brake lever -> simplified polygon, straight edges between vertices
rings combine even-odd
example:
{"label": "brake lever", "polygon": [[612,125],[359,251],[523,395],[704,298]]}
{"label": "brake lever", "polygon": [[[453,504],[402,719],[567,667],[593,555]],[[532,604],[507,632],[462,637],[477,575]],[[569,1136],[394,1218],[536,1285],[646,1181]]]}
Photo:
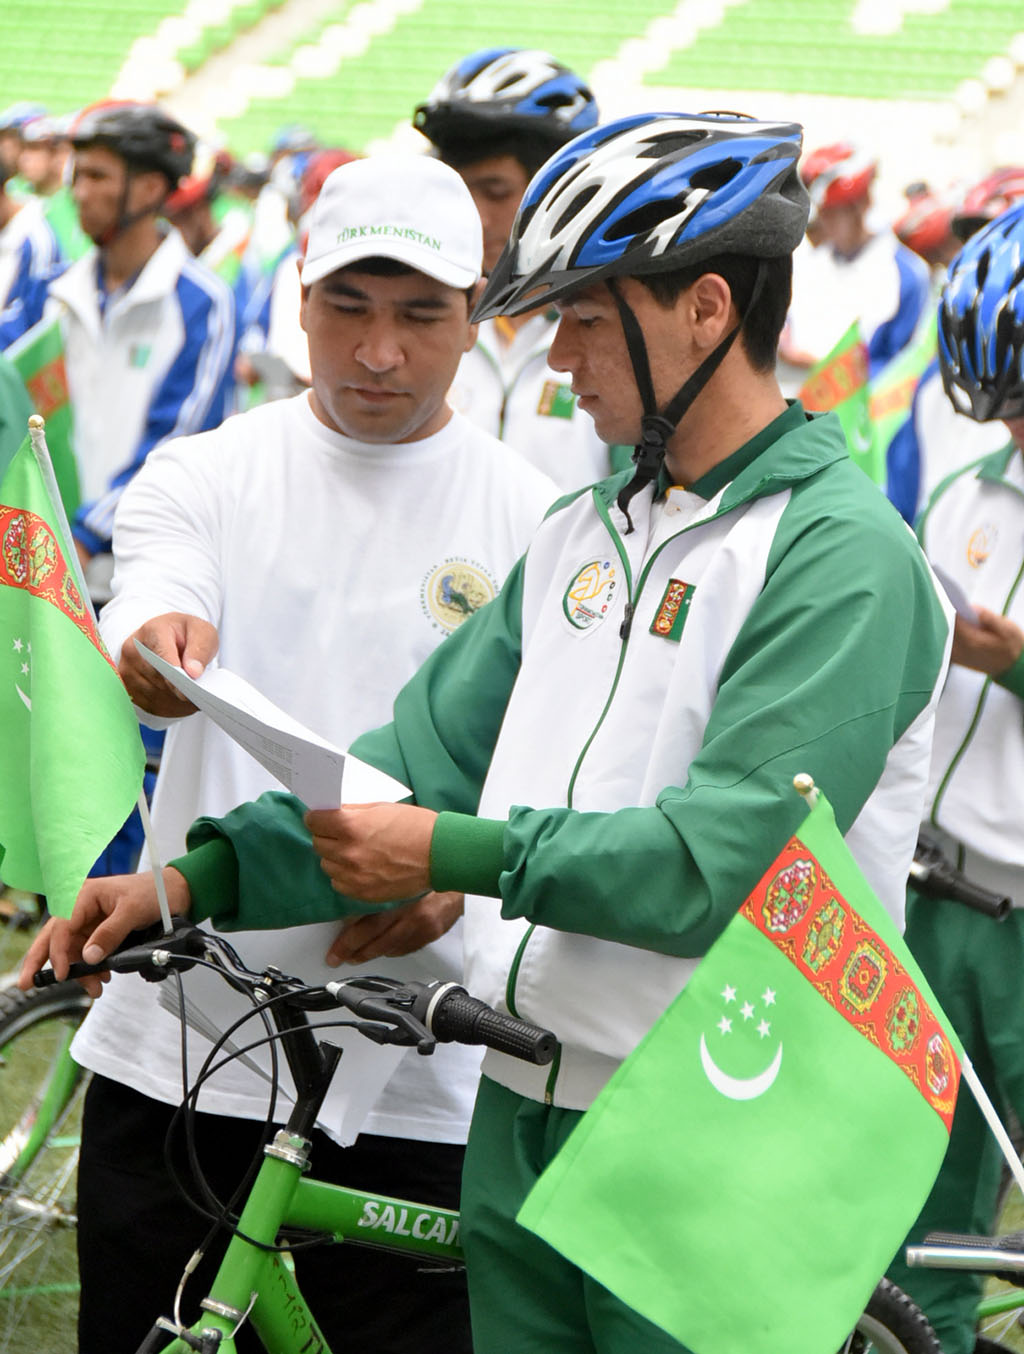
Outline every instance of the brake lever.
{"label": "brake lever", "polygon": [[436,1049],[436,1038],[412,1012],[414,993],[396,980],[369,977],[328,983],[324,989],[336,1003],[366,1021],[373,1022],[374,1029],[362,1031],[376,1042],[414,1046],[421,1055],[428,1056]]}

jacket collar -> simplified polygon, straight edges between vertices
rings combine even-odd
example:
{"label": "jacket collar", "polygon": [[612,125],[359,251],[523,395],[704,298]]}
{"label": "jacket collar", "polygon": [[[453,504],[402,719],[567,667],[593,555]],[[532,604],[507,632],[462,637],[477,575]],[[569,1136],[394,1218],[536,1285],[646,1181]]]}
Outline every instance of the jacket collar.
{"label": "jacket collar", "polygon": [[[725,488],[717,511],[729,510],[743,502],[756,499],[792,486],[811,477],[833,463],[848,459],[848,450],[840,422],[834,413],[807,413],[799,401],[792,401],[786,410],[745,444],[691,486],[691,490],[710,500]],[[600,483],[596,490],[609,505],[613,503],[620,489],[633,476],[630,468]],[[659,497],[670,487],[670,478],[663,470],[655,488]]]}
{"label": "jacket collar", "polygon": [[[148,260],[129,288],[112,300],[111,308],[114,313],[163,299],[174,289],[183,266],[189,255],[183,239],[177,230],[170,229],[162,242]],[[64,303],[89,326],[99,330],[100,322],[98,265],[100,253],[93,247],[50,285],[50,294]]]}

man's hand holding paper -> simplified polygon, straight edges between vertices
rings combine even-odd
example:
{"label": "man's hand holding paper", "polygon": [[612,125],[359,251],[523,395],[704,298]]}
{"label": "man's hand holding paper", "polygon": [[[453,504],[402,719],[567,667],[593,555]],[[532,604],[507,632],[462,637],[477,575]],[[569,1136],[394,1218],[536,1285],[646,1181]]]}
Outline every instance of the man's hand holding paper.
{"label": "man's hand holding paper", "polygon": [[181,669],[192,678],[199,677],[219,649],[219,637],[216,628],[208,622],[193,615],[174,612],[154,617],[146,622],[124,642],[118,670],[133,702],[141,710],[161,717],[176,718],[196,712],[197,706],[177,687],[150,664],[137,647],[139,641],[168,664]]}

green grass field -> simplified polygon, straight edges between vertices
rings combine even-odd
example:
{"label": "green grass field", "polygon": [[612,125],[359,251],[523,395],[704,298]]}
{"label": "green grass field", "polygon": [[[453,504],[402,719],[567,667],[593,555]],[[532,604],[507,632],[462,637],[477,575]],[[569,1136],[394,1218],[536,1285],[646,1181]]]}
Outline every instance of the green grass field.
{"label": "green grass field", "polygon": [[[15,1222],[0,1214],[0,1354],[69,1354],[75,1347],[77,1267],[74,1228],[62,1228],[54,1232],[37,1228],[32,1219],[19,1216]],[[21,1107],[37,1079],[40,1060],[50,1056],[53,1030],[26,1033],[8,1049],[0,1049],[0,1154],[14,1123],[15,1106]],[[0,984],[9,981],[35,931],[0,924]],[[51,1161],[59,1170],[77,1150],[77,1117],[61,1127],[62,1147],[55,1148]],[[29,1286],[43,1290],[29,1302],[21,1290]],[[73,1176],[61,1196],[73,1203]],[[15,1273],[10,1272],[15,1255],[24,1256]],[[55,1238],[52,1246],[41,1244],[44,1238]]]}

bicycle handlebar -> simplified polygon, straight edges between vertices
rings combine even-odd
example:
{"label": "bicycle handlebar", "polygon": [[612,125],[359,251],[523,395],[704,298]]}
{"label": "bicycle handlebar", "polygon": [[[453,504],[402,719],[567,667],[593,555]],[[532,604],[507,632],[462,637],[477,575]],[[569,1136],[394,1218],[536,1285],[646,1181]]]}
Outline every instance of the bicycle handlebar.
{"label": "bicycle handlebar", "polygon": [[1000,921],[1005,919],[1012,906],[1011,898],[975,885],[948,861],[937,844],[925,834],[921,833],[910,869],[910,881],[919,892],[929,897],[950,899]]}
{"label": "bicycle handlebar", "polygon": [[1016,1233],[994,1238],[968,1234],[931,1232],[925,1236],[923,1243],[906,1247],[907,1266],[953,1270],[962,1270],[995,1276],[1020,1287],[1024,1287],[1024,1234]]}
{"label": "bicycle handlebar", "polygon": [[[487,1006],[456,983],[436,981],[428,983],[379,977],[361,977],[310,987],[271,968],[258,975],[244,968],[231,946],[221,938],[199,929],[182,917],[175,917],[169,934],[158,925],[129,935],[121,946],[98,964],[71,963],[67,976],[70,980],[102,972],[139,973],[152,982],[166,978],[172,970],[190,969],[201,957],[213,961],[224,979],[238,990],[269,989],[299,1011],[327,1010],[341,1006],[359,1017],[358,1030],[378,1043],[414,1044],[420,1053],[432,1054],[436,1041],[483,1045],[536,1065],[547,1065],[553,1059],[558,1045],[554,1033]],[[58,981],[51,968],[33,975],[34,986],[45,987]]]}

